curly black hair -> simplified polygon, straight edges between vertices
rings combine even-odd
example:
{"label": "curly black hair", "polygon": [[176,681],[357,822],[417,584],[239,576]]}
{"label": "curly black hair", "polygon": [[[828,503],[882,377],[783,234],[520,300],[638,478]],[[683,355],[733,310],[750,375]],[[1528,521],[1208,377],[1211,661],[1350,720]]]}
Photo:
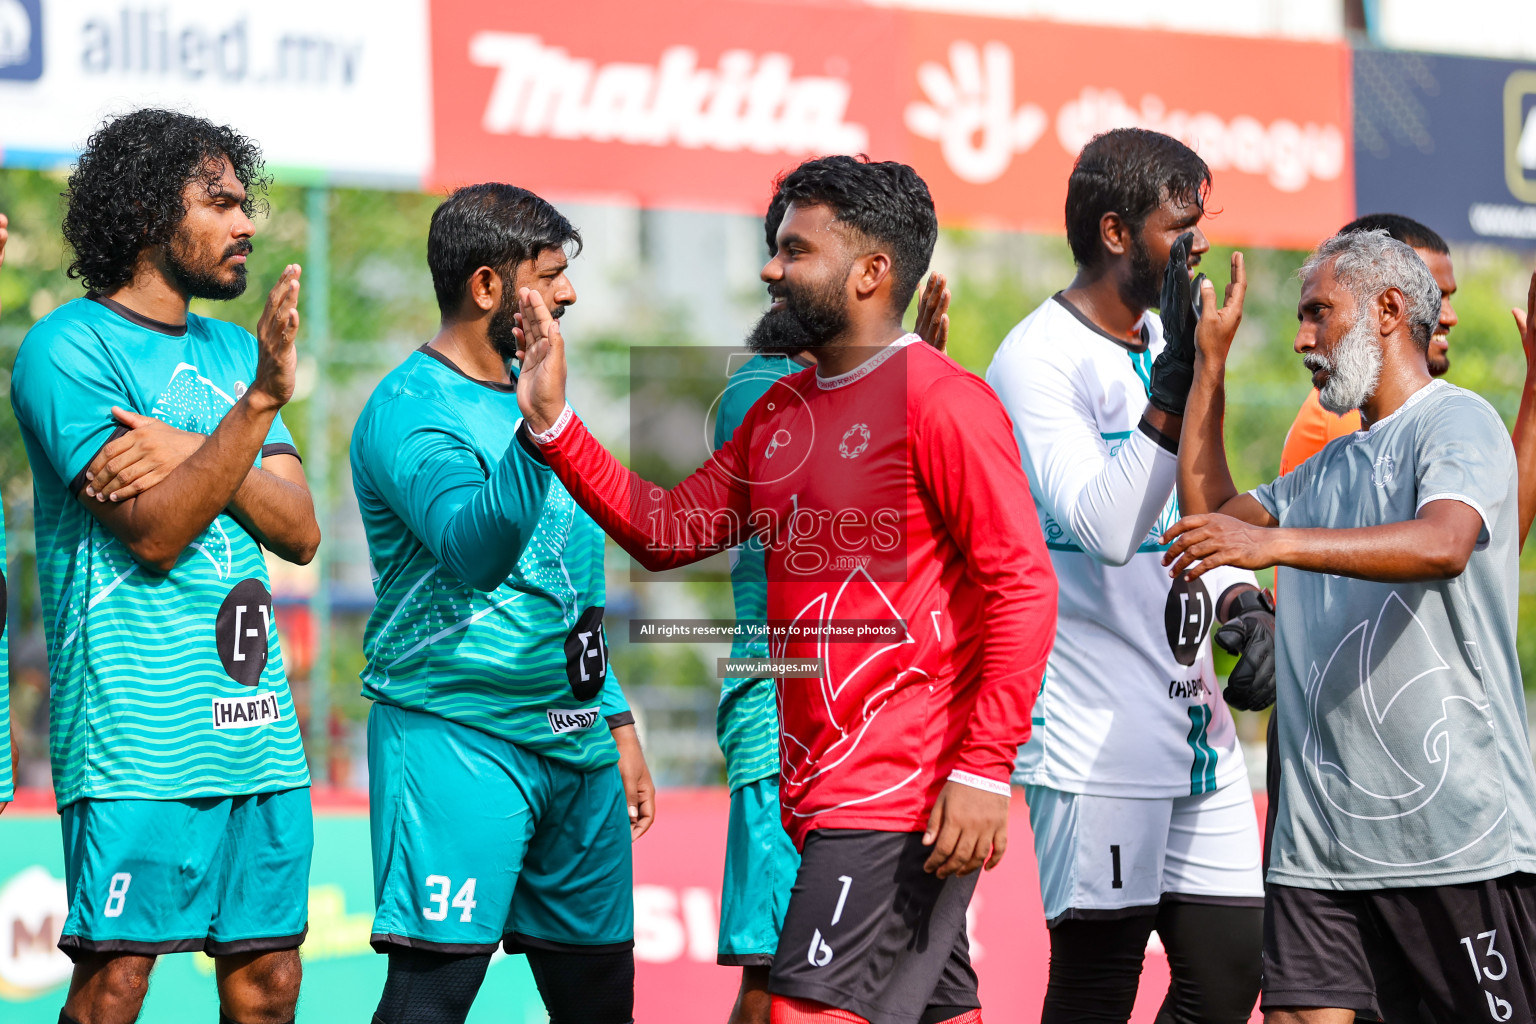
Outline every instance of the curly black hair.
{"label": "curly black hair", "polygon": [[[777,183],[766,228],[776,235],[775,211],[781,221],[783,208],[790,203],[828,206],[838,220],[888,251],[892,260],[892,301],[898,314],[904,312],[929,265],[939,231],[933,202],[925,181],[909,166],[894,161],[872,162],[867,158],[838,155],[805,161]],[[776,248],[770,235],[770,253]]]}
{"label": "curly black hair", "polygon": [[222,161],[227,161],[247,192],[242,208],[248,216],[267,210],[264,195],[270,184],[258,145],[232,128],[178,112],[150,107],[109,119],[91,136],[67,184],[62,232],[74,255],[67,272],[95,291],[109,291],[131,280],[138,257],[145,248],[169,241],[186,213],[182,192],[189,183],[200,178],[211,188],[222,176]]}
{"label": "curly black hair", "polygon": [[1096,136],[1081,150],[1069,179],[1065,212],[1067,238],[1077,266],[1090,270],[1100,267],[1106,255],[1099,236],[1101,218],[1108,212],[1117,212],[1133,233],[1138,234],[1153,211],[1167,199],[1203,206],[1212,182],[1210,168],[1194,151],[1178,140],[1164,134],[1140,128],[1118,128]]}

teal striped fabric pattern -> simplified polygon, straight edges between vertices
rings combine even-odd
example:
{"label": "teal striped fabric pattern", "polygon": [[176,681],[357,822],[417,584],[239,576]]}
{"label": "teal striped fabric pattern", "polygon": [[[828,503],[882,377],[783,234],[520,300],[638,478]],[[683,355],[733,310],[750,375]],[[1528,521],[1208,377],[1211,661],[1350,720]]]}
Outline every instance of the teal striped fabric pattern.
{"label": "teal striped fabric pattern", "polygon": [[[604,718],[629,710],[607,659],[601,619],[605,598],[603,533],[558,483],[514,439],[520,418],[514,389],[469,378],[444,359],[419,350],[382,380],[359,417],[352,439],[353,480],[373,562],[377,602],[364,634],[363,696],[405,709],[426,712],[503,738],[535,752],[586,771],[615,763],[619,757]],[[463,578],[506,553],[516,557],[510,572],[477,588]],[[477,541],[468,551],[455,547],[461,534]]]}
{"label": "teal striped fabric pattern", "polygon": [[[22,344],[13,373],[11,396],[34,474],[35,528],[51,686],[50,741],[56,799],[61,807],[81,798],[181,799],[266,792],[309,785],[307,765],[280,649],[264,553],[258,542],[231,515],[219,515],[183,553],[169,574],[147,569],[75,496],[87,464],[115,430],[111,406],[130,408],[184,430],[210,434],[255,376],[256,341],[247,331],[191,314],[184,335],[139,323],[86,298],[64,305],[34,326]],[[295,453],[290,436],[278,418],[263,450]]]}

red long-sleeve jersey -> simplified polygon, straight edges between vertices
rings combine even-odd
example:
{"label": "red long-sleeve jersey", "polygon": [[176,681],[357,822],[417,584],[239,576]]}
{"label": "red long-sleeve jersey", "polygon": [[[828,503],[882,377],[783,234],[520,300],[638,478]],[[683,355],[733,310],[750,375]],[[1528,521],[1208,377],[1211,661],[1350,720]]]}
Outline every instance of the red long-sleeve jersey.
{"label": "red long-sleeve jersey", "polygon": [[[1008,416],[989,386],[910,334],[841,377],[821,378],[812,370],[781,379],[751,409],[731,439],[702,467],[669,492],[627,470],[571,416],[537,439],[541,452],[574,499],[641,564],[656,571],[696,560],[757,534],[764,541],[769,623],[794,625],[771,643],[774,656],[825,658],[821,677],[780,679],[781,797],[785,827],[799,846],[814,827],[912,831],[924,829],[938,791],[951,779],[1005,794],[1017,747],[1029,736],[1030,713],[1055,631],[1056,584]],[[898,620],[896,634],[850,641],[846,630]]]}

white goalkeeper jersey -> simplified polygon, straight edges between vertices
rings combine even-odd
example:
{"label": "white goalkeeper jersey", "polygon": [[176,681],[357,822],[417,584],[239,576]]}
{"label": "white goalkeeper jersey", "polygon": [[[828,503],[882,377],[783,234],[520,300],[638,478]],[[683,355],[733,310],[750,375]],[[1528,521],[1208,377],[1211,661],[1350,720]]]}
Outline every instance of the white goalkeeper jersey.
{"label": "white goalkeeper jersey", "polygon": [[1031,740],[1021,748],[1014,782],[1102,796],[1162,798],[1209,792],[1246,775],[1241,748],[1212,668],[1209,637],[1218,600],[1229,586],[1256,582],[1251,572],[1221,566],[1190,583],[1172,581],[1162,563],[1161,533],[1178,520],[1175,441],[1140,426],[1148,398],[1152,362],[1163,347],[1160,320],[1144,315],[1133,338],[1118,339],[1096,326],[1058,293],[1008,333],[986,375],[1011,417],[1059,584],[1058,623],[1054,646],[1033,715]]}

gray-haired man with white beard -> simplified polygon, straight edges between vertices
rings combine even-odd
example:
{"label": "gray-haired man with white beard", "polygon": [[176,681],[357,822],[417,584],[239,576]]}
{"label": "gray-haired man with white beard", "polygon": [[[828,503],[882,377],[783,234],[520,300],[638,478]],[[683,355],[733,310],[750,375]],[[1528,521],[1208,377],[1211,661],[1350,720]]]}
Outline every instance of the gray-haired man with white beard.
{"label": "gray-haired man with white beard", "polygon": [[1289,475],[1242,495],[1233,486],[1221,437],[1224,362],[1241,314],[1241,276],[1221,311],[1206,286],[1193,385],[1183,423],[1178,498],[1187,515],[1167,534],[1169,571],[1196,576],[1218,565],[1278,568],[1276,703],[1283,774],[1266,897],[1263,1005],[1269,1024],[1351,1024],[1357,1011],[1395,1021],[1420,1020],[1420,1006],[1437,1022],[1531,1020],[1536,996],[1536,788],[1515,638],[1518,595],[1515,451],[1499,417],[1483,398],[1430,376],[1425,356],[1440,308],[1440,288],[1411,248],[1376,231],[1346,233],[1324,242],[1303,267],[1297,343],[1327,409],[1360,409],[1365,430],[1333,441]]}

